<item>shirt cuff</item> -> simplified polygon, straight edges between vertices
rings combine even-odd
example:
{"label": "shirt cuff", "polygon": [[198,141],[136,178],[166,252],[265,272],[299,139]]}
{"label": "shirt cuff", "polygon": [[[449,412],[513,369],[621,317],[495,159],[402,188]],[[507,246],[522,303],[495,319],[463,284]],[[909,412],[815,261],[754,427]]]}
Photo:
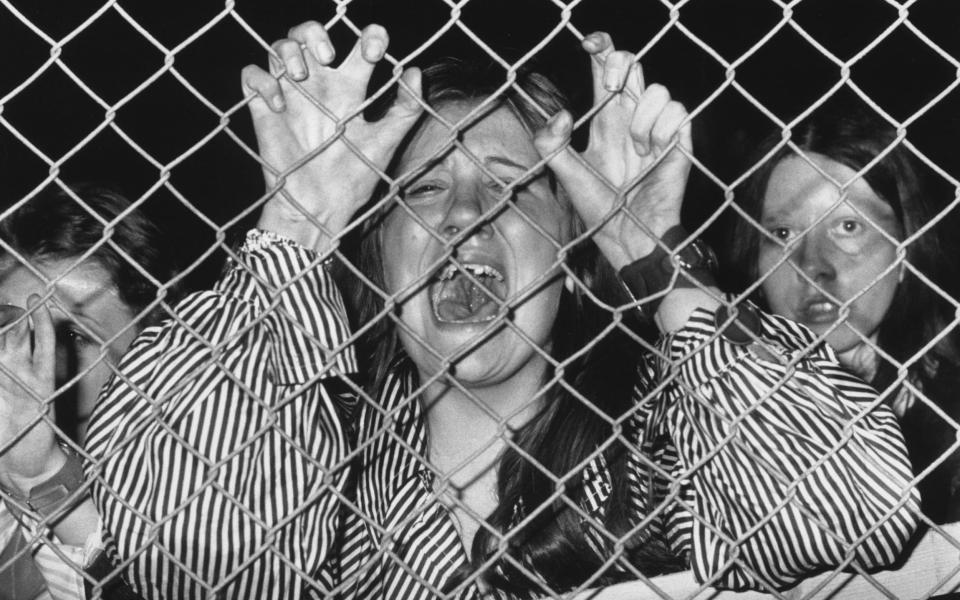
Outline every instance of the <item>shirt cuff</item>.
{"label": "shirt cuff", "polygon": [[277,340],[284,341],[273,345],[273,356],[277,369],[278,382],[285,384],[305,383],[323,374],[332,375],[331,370],[339,374],[356,373],[358,368],[343,301],[339,289],[318,254],[290,239],[272,232],[256,229],[249,231],[231,272],[223,283],[223,291],[254,304]]}

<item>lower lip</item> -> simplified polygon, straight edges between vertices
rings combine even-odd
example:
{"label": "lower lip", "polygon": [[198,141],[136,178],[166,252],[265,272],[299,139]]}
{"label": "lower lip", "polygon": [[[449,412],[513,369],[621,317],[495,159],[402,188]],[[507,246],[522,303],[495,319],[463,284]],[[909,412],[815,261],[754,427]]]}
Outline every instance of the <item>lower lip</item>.
{"label": "lower lip", "polygon": [[839,309],[831,304],[829,308],[811,307],[798,311],[802,318],[802,322],[813,324],[831,324],[837,321],[839,314]]}

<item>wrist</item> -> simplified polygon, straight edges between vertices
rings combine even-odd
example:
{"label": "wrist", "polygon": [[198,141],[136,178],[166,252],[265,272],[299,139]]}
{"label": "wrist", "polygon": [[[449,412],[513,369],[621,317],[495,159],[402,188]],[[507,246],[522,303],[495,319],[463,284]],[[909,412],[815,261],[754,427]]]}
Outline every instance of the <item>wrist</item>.
{"label": "wrist", "polygon": [[67,502],[82,485],[84,480],[82,457],[67,446],[60,446],[56,454],[49,458],[43,474],[27,478],[22,478],[11,487],[4,490],[12,497],[13,502],[9,507],[17,513],[25,507],[41,517],[45,518],[60,512]]}
{"label": "wrist", "polygon": [[659,242],[667,232],[676,227],[680,227],[679,220],[661,224],[651,224],[645,231],[635,227],[628,235],[615,236],[598,234],[594,239],[596,244],[610,264],[617,271],[650,255],[660,247]]}
{"label": "wrist", "polygon": [[22,464],[17,467],[12,467],[7,460],[0,469],[0,487],[10,492],[20,495],[25,495],[35,486],[49,479],[57,473],[67,461],[67,455],[59,445],[54,443],[42,460],[38,461],[35,456],[30,459],[30,469],[24,469]]}
{"label": "wrist", "polygon": [[338,220],[330,218],[313,220],[302,214],[284,214],[290,211],[271,210],[268,205],[263,212],[257,224],[259,229],[277,234],[293,241],[304,247],[324,254],[335,246],[336,235],[345,228],[345,224],[335,225]]}
{"label": "wrist", "polygon": [[703,241],[691,239],[681,225],[675,225],[665,232],[659,241],[648,254],[622,267],[618,271],[622,283],[639,308],[651,317],[656,314],[663,300],[671,291],[686,288],[716,287],[716,278],[717,260],[711,249]]}

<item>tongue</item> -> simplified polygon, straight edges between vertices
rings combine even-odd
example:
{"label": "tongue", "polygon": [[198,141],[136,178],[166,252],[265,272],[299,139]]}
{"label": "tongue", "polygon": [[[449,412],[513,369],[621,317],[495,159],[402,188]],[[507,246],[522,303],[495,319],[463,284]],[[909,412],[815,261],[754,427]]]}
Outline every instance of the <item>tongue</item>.
{"label": "tongue", "polygon": [[458,275],[451,280],[443,283],[437,299],[436,310],[438,316],[444,321],[461,322],[474,322],[488,319],[494,314],[498,308],[494,298],[465,276]]}

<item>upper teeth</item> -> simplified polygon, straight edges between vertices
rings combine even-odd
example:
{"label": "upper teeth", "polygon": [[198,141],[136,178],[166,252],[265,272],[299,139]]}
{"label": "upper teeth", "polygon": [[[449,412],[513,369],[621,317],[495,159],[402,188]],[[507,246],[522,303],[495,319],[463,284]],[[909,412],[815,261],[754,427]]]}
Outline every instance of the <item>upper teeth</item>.
{"label": "upper teeth", "polygon": [[501,282],[505,279],[498,270],[491,266],[478,264],[464,263],[459,268],[455,265],[451,264],[446,266],[440,274],[440,281],[448,280],[453,278],[459,270],[468,271],[475,277],[485,276],[492,277]]}

